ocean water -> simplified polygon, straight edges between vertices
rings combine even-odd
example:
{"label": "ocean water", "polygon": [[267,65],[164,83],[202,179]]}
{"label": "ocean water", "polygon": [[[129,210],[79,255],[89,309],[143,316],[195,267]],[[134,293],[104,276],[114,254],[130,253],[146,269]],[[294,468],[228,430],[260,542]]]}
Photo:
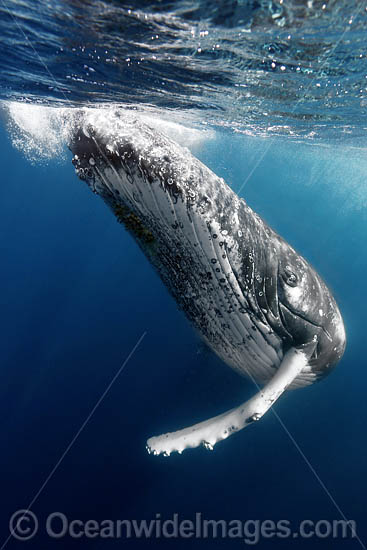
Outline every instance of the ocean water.
{"label": "ocean water", "polygon": [[[367,7],[365,2],[324,1],[118,2],[55,0],[41,2],[0,0],[1,129],[0,244],[2,263],[0,274],[1,380],[0,478],[1,482],[0,548],[188,548],[237,547],[317,549],[366,548],[365,512],[367,501],[366,389],[366,209]],[[67,143],[73,111],[81,107],[110,109],[117,105],[136,112],[192,150],[195,155],[230,184],[237,193],[313,265],[330,286],[341,309],[347,332],[347,350],[334,372],[322,382],[284,395],[260,422],[218,444],[212,452],[200,447],[168,458],[149,456],[144,447],[147,437],[188,425],[234,407],[257,392],[252,382],[236,374],[204,347],[137,246],[103,203],[75,175]],[[242,536],[201,535],[181,536],[147,536],[95,537],[69,533],[55,539],[47,531],[47,521],[52,513],[62,514],[69,528],[73,521],[155,521],[200,519],[248,522]],[[39,521],[38,532],[26,542],[9,535],[9,519],[19,510],[30,508]],[[357,537],[327,534],[328,524],[346,518],[356,522]],[[285,538],[264,530],[264,520],[289,522],[292,534]],[[319,524],[318,536],[302,537],[298,528],[305,519]],[[57,534],[63,527],[59,514],[52,523]]]}

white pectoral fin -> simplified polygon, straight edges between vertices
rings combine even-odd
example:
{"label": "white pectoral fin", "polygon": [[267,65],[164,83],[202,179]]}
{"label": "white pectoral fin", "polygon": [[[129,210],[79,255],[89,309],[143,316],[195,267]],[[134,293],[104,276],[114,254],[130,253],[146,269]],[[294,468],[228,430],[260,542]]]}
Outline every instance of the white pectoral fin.
{"label": "white pectoral fin", "polygon": [[271,380],[252,398],[238,407],[205,421],[175,432],[149,438],[147,442],[147,452],[157,455],[161,454],[168,456],[175,451],[180,453],[187,448],[194,448],[202,444],[208,449],[212,449],[217,442],[227,438],[232,434],[242,429],[253,422],[259,420],[290,385],[306,365],[309,357],[309,349],[291,348],[285,354],[281,364]]}

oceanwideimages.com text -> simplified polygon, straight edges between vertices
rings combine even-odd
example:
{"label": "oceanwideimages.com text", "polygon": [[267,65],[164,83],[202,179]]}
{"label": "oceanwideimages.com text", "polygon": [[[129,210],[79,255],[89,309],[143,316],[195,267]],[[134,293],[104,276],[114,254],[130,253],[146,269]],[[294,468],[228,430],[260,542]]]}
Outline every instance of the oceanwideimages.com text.
{"label": "oceanwideimages.com text", "polygon": [[77,539],[217,539],[241,539],[248,545],[257,545],[261,540],[274,538],[281,539],[297,538],[306,539],[319,538],[323,539],[356,538],[357,528],[355,521],[351,520],[331,520],[321,519],[317,520],[305,519],[294,525],[290,520],[284,519],[277,520],[237,519],[230,520],[205,518],[202,513],[196,513],[192,518],[183,518],[177,512],[167,519],[158,513],[152,519],[90,519],[86,520],[71,518],[61,512],[53,512],[41,521],[31,510],[19,510],[11,516],[9,523],[10,534],[18,540],[29,540],[40,534],[46,535],[53,539],[62,539],[66,538]]}

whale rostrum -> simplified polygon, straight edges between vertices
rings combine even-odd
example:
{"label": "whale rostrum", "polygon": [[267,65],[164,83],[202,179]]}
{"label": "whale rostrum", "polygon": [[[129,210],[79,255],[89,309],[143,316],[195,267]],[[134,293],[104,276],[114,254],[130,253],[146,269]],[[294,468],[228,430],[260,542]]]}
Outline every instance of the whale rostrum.
{"label": "whale rostrum", "polygon": [[252,399],[228,412],[188,428],[148,439],[147,448],[150,453],[168,455],[172,452],[203,445],[210,449],[219,441],[257,420],[264,414],[286,389],[309,385],[327,375],[343,355],[346,340],[343,322],[334,298],[316,271],[282,238],[273,230],[221,179],[187,150],[143,122],[138,115],[118,109],[113,112],[97,109],[79,111],[69,146],[73,154],[73,163],[80,178],[107,203],[118,219],[132,235],[155,268],[171,294],[204,341],[225,363],[263,387]]}

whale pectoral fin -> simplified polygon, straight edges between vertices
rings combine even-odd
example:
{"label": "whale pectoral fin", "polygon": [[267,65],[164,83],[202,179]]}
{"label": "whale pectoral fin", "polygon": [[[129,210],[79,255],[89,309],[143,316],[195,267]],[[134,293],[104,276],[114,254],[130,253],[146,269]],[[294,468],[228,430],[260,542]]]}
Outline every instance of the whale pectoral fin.
{"label": "whale pectoral fin", "polygon": [[272,379],[251,399],[237,407],[210,419],[178,431],[149,438],[147,442],[147,452],[157,455],[161,454],[168,456],[175,451],[180,453],[187,448],[194,448],[202,444],[211,451],[216,443],[227,438],[232,434],[242,429],[253,422],[259,420],[290,385],[307,364],[309,358],[313,351],[316,344],[312,343],[306,347],[298,348],[292,348],[286,352],[281,364]]}

